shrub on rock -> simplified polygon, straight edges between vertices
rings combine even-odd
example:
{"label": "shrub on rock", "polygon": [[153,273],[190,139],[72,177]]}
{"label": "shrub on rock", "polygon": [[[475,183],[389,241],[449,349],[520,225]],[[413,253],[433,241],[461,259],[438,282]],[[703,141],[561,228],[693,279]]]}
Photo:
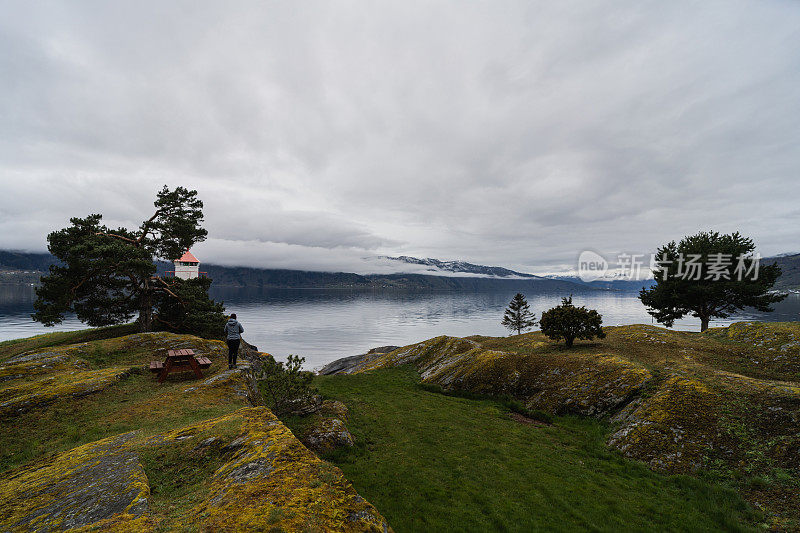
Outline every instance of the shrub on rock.
{"label": "shrub on rock", "polygon": [[267,358],[262,367],[259,379],[262,391],[269,407],[275,414],[283,414],[308,412],[307,405],[315,404],[316,390],[312,387],[313,373],[301,370],[305,359],[295,355],[289,355],[286,363],[278,362],[271,356]]}

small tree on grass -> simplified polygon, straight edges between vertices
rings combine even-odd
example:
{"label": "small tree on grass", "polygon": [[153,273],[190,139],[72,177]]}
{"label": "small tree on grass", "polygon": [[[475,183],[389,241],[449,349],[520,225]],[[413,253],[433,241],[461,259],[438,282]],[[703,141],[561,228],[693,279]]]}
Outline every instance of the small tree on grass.
{"label": "small tree on grass", "polygon": [[530,310],[529,305],[525,298],[521,293],[517,293],[512,299],[508,307],[505,311],[501,324],[507,328],[520,334],[525,330],[529,329],[536,325],[535,315]]}
{"label": "small tree on grass", "polygon": [[289,355],[286,363],[278,362],[272,357],[268,357],[259,380],[268,404],[274,413],[279,415],[300,412],[309,404],[315,395],[316,391],[311,385],[314,376],[312,372],[301,370],[305,359],[295,355]]}
{"label": "small tree on grass", "polygon": [[562,298],[562,304],[543,313],[540,322],[541,331],[549,338],[558,341],[563,339],[567,347],[571,347],[575,339],[590,340],[596,337],[605,339],[605,334],[601,326],[603,317],[595,310],[590,310],[583,306],[579,307],[574,306],[572,302],[572,295],[568,298]]}

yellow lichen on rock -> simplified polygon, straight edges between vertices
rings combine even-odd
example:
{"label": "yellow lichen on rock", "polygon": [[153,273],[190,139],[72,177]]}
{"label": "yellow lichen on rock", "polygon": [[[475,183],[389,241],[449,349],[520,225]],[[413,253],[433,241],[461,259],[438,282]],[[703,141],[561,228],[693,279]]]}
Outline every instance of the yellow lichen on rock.
{"label": "yellow lichen on rock", "polygon": [[425,382],[436,384],[448,389],[491,395],[510,395],[526,403],[529,407],[563,413],[570,412],[592,415],[609,413],[626,401],[650,380],[652,375],[645,367],[612,355],[596,354],[543,355],[535,353],[523,355],[482,348],[480,343],[466,339],[442,336],[396,350],[370,361],[355,371],[362,372],[377,368],[402,364],[415,364]]}
{"label": "yellow lichen on rock", "polygon": [[74,358],[67,354],[54,354],[50,355],[42,354],[37,354],[41,357],[15,362],[6,362],[0,366],[0,383],[5,383],[14,380],[29,379],[34,376],[81,369],[85,370],[91,368],[88,362],[79,358]]}
{"label": "yellow lichen on rock", "polygon": [[0,387],[0,416],[6,416],[21,412],[62,398],[78,397],[100,391],[110,386],[128,374],[128,368],[112,367],[98,370],[80,370],[64,371],[47,375],[39,378],[22,382],[13,382],[4,387]]}
{"label": "yellow lichen on rock", "polygon": [[234,442],[236,450],[227,462],[216,471],[211,479],[209,496],[188,514],[187,519],[198,521],[207,530],[246,531],[269,525],[281,527],[288,531],[388,531],[388,526],[375,508],[358,495],[339,469],[321,460],[301,444],[288,429],[265,406],[240,410],[235,414],[245,419],[245,433]]}
{"label": "yellow lichen on rock", "polygon": [[6,531],[61,530],[84,526],[118,515],[142,516],[146,511],[149,489],[146,476],[132,445],[136,434],[128,433],[88,444],[50,458],[38,461],[5,475],[0,481],[0,529]]}
{"label": "yellow lichen on rock", "polygon": [[[136,417],[164,419],[163,425],[150,424],[146,430],[129,431],[34,460],[0,475],[0,531],[60,530],[95,531],[142,531],[170,529],[218,531],[279,530],[350,531],[389,531],[388,525],[374,507],[360,497],[338,469],[322,461],[302,445],[266,407],[240,407],[259,403],[255,377],[265,355],[249,351],[235,371],[224,370],[218,363],[227,352],[222,342],[166,333],[132,335],[15,354],[0,366],[0,419],[20,421],[22,410],[63,408],[74,399],[106,388],[132,372],[119,401],[109,396],[109,412],[126,426],[136,427]],[[185,347],[212,358],[213,364],[202,381],[179,376],[160,384],[142,372],[147,363],[170,349]],[[183,416],[196,421],[198,412],[230,413],[176,427]],[[102,418],[105,409],[100,406],[101,419],[92,415],[101,433],[116,422]],[[8,427],[17,432],[26,432],[26,424],[16,423]],[[74,403],[97,409],[97,403],[81,400]],[[184,495],[173,506],[172,493]],[[180,411],[187,406],[200,407],[187,413]],[[177,473],[163,478],[164,471]],[[10,440],[18,444],[20,434]]]}
{"label": "yellow lichen on rock", "polygon": [[699,381],[681,376],[673,376],[666,380],[651,397],[638,401],[618,417],[623,423],[622,427],[611,436],[609,443],[627,455],[648,462],[652,468],[674,472],[699,470],[709,450],[721,445],[717,423],[718,405],[722,398]]}
{"label": "yellow lichen on rock", "polygon": [[671,472],[690,472],[723,465],[748,473],[765,472],[772,468],[800,468],[800,391],[781,383],[762,380],[726,373],[724,378],[711,381],[686,376],[674,375],[665,380],[652,396],[640,399],[617,416],[622,426],[610,437],[610,444],[628,456],[646,461],[654,468]]}
{"label": "yellow lichen on rock", "polygon": [[92,524],[86,526],[75,528],[70,530],[71,533],[87,533],[96,531],[100,531],[104,533],[129,533],[133,532],[142,533],[148,533],[155,530],[155,524],[151,517],[146,515],[138,516],[127,513],[122,513],[110,518],[101,520]]}
{"label": "yellow lichen on rock", "polygon": [[348,409],[341,401],[325,400],[317,412],[310,415],[308,425],[302,433],[301,440],[308,448],[319,454],[325,454],[341,447],[351,447],[355,445],[354,438],[344,423],[348,420]]}
{"label": "yellow lichen on rock", "polygon": [[0,530],[27,531],[34,529],[57,530],[77,528],[126,531],[133,527],[146,529],[158,524],[158,519],[148,515],[149,483],[139,455],[150,449],[182,446],[186,453],[207,446],[216,446],[225,461],[205,483],[207,495],[202,502],[171,520],[170,524],[192,524],[194,528],[211,531],[243,531],[280,527],[285,530],[348,531],[389,531],[388,526],[376,509],[358,495],[339,469],[321,460],[301,444],[288,429],[265,407],[252,407],[145,439],[129,433],[94,442],[18,469],[0,481]]}
{"label": "yellow lichen on rock", "polygon": [[[503,338],[475,337],[468,339],[437,337],[350,365],[348,372],[362,372],[381,367],[413,363],[425,381],[450,390],[497,396],[510,396],[532,409],[603,417],[616,414],[613,420],[619,425],[609,443],[630,457],[645,461],[654,468],[670,472],[693,472],[716,464],[749,472],[767,471],[772,468],[800,469],[800,385],[796,380],[764,379],[727,370],[742,364],[748,371],[760,361],[772,364],[776,376],[791,374],[796,338],[800,338],[800,324],[743,323],[701,334],[673,331],[645,324],[609,328],[608,340],[570,350],[554,348],[554,343],[544,346],[539,333]],[[501,346],[514,349],[508,352],[494,348]]]}

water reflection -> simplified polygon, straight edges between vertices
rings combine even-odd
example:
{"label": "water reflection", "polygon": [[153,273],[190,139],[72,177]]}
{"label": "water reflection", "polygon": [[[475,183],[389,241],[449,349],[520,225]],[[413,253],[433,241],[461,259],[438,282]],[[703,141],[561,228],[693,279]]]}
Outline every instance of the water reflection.
{"label": "water reflection", "polygon": [[[228,289],[212,288],[212,297],[225,302],[228,312],[236,312],[246,329],[244,339],[281,358],[293,353],[306,357],[308,367],[316,367],[339,357],[361,353],[374,346],[390,344],[402,345],[440,335],[504,335],[508,333],[500,324],[501,315],[515,291],[459,292],[436,292],[340,290],[310,290]],[[0,340],[33,335],[52,330],[30,320],[34,298],[32,287],[0,285]],[[634,292],[609,292],[587,291],[574,293],[574,303],[599,310],[606,325],[653,322]],[[754,312],[742,313],[736,320],[800,321],[800,295],[794,294],[776,306],[776,312],[769,314]],[[544,292],[526,295],[533,311],[540,317],[542,311],[558,304],[563,293]],[[676,329],[699,330],[699,323],[695,318],[676,322]],[[81,329],[84,325],[70,317],[57,330]],[[725,325],[733,320],[713,321],[712,326]]]}

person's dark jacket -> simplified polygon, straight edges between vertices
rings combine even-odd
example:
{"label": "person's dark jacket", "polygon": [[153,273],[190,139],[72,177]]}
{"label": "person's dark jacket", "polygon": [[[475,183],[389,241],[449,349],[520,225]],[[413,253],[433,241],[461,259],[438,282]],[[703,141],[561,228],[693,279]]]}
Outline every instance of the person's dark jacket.
{"label": "person's dark jacket", "polygon": [[224,328],[224,332],[226,336],[226,340],[241,340],[241,334],[244,330],[241,324],[235,319],[229,319]]}

